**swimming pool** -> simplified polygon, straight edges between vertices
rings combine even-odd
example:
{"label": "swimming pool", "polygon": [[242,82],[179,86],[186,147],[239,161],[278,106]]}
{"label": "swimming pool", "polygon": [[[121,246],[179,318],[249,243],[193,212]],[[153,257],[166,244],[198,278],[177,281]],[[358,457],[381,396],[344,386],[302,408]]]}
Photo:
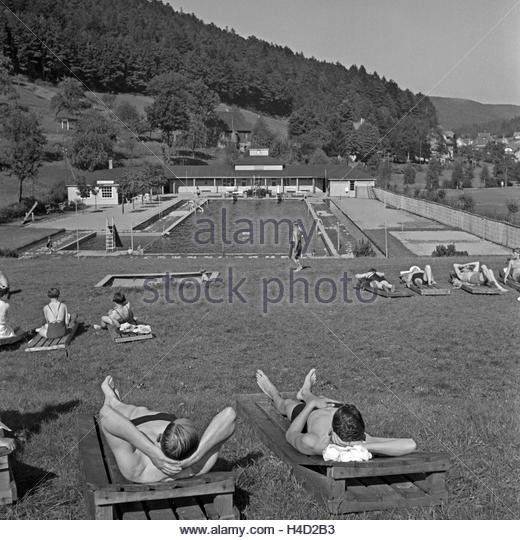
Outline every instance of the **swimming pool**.
{"label": "swimming pool", "polygon": [[[193,214],[172,230],[168,237],[148,236],[144,233],[134,236],[134,249],[141,245],[145,253],[212,254],[218,255],[249,254],[268,254],[279,255],[288,253],[289,246],[290,224],[294,221],[299,221],[304,229],[304,234],[308,241],[306,254],[325,257],[328,253],[304,201],[300,200],[284,200],[279,203],[275,200],[263,199],[238,200],[235,204],[232,200],[210,200],[204,207],[204,211]],[[104,236],[98,236],[81,244],[80,250],[104,250],[105,246]],[[129,249],[131,240],[130,236],[122,236],[123,250]]]}

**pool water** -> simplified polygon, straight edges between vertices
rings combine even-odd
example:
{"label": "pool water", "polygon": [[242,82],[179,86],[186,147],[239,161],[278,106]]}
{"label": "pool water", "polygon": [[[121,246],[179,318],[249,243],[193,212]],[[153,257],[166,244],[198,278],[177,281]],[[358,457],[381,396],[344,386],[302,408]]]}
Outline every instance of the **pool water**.
{"label": "pool water", "polygon": [[[204,207],[204,212],[193,214],[172,230],[168,237],[152,237],[141,234],[134,235],[134,248],[140,245],[146,253],[211,254],[288,254],[291,222],[299,220],[309,241],[305,252],[310,255],[326,256],[328,253],[304,201],[298,200],[285,200],[280,203],[274,200],[264,199],[239,200],[235,203],[231,200],[209,200]],[[105,250],[105,241],[103,236],[99,236],[80,245],[80,250]],[[129,249],[131,240],[129,236],[122,236],[123,249]]]}

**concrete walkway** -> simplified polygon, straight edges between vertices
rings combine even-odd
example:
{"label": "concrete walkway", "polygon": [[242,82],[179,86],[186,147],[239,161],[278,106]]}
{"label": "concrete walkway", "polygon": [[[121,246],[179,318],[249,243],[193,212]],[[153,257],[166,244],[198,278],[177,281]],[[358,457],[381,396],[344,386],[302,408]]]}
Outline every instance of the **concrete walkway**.
{"label": "concrete walkway", "polygon": [[180,200],[178,197],[168,197],[168,199],[164,199],[159,202],[151,202],[143,204],[136,202],[134,208],[132,204],[125,204],[125,213],[123,214],[120,205],[116,206],[102,207],[98,206],[98,210],[89,207],[76,213],[74,212],[67,212],[64,214],[54,214],[47,218],[29,225],[27,227],[36,228],[51,228],[70,230],[76,230],[105,231],[106,218],[113,219],[116,226],[119,232],[128,232],[134,227],[150,219],[155,215],[166,211]]}

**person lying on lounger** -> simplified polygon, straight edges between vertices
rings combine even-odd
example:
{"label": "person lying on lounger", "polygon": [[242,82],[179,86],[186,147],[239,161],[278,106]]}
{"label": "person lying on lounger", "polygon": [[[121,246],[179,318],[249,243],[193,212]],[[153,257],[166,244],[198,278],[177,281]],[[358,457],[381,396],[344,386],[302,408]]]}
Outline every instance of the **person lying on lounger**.
{"label": "person lying on lounger", "polygon": [[388,456],[400,456],[413,452],[417,445],[413,439],[390,438],[372,437],[365,432],[365,425],[361,414],[354,405],[342,403],[323,396],[315,396],[312,392],[312,386],[316,379],[316,369],[311,369],[305,378],[304,382],[297,394],[296,399],[284,399],[266,375],[260,369],[256,373],[256,377],[259,388],[272,400],[277,410],[291,421],[290,425],[286,433],[286,441],[304,455],[322,455],[330,444],[342,447],[362,446],[371,453]]}
{"label": "person lying on lounger", "polygon": [[172,478],[180,478],[207,473],[214,465],[221,447],[234,433],[236,414],[232,407],[225,408],[213,418],[201,437],[191,420],[171,414],[156,412],[143,407],[123,403],[111,377],[107,376],[101,386],[105,399],[99,414],[99,419],[101,427],[122,474],[127,480],[140,483],[156,482]]}
{"label": "person lying on lounger", "polygon": [[520,248],[513,249],[511,257],[508,261],[507,267],[504,270],[504,274],[503,281],[505,285],[509,277],[516,282],[520,282]]}
{"label": "person lying on lounger", "polygon": [[373,267],[368,272],[354,275],[362,284],[368,284],[371,288],[377,289],[384,290],[388,292],[394,292],[394,287],[385,277],[384,273],[376,271]]}
{"label": "person lying on lounger", "polygon": [[108,325],[112,325],[118,328],[124,323],[128,323],[133,325],[137,324],[129,302],[127,300],[124,294],[120,292],[116,292],[113,297],[114,307],[109,311],[107,315],[101,317],[101,325],[94,324],[93,326],[96,330],[108,328]]}
{"label": "person lying on lounger", "polygon": [[9,293],[8,292],[8,288],[0,288],[0,339],[9,338],[15,336],[15,332],[13,328],[8,324],[7,319],[7,315],[9,308],[9,303],[5,299]]}
{"label": "person lying on lounger", "polygon": [[47,295],[51,301],[43,308],[44,317],[46,322],[42,327],[36,329],[36,332],[44,338],[57,338],[65,336],[75,322],[75,318],[69,314],[66,304],[59,300],[60,292],[58,288],[50,288]]}
{"label": "person lying on lounger", "polygon": [[[12,438],[4,437],[0,437],[0,447],[4,447],[11,451],[15,451],[15,440]],[[11,429],[4,424],[4,423],[0,421],[0,429],[2,429],[5,431],[11,431]]]}
{"label": "person lying on lounger", "polygon": [[453,266],[456,277],[461,283],[465,283],[473,285],[483,285],[491,287],[493,286],[505,293],[507,290],[499,284],[494,275],[493,271],[485,265],[480,265],[479,261],[463,264],[459,264],[455,263]]}
{"label": "person lying on lounger", "polygon": [[430,265],[425,265],[424,272],[419,266],[413,266],[408,270],[399,272],[401,279],[405,284],[408,288],[412,284],[420,288],[424,286],[431,286],[436,283],[433,278],[432,270]]}

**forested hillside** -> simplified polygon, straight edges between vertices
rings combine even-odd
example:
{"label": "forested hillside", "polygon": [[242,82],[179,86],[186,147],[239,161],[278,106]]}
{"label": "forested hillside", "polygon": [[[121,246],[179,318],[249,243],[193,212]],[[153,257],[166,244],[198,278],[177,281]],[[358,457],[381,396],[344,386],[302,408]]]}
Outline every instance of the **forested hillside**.
{"label": "forested hillside", "polygon": [[54,82],[71,75],[70,70],[93,90],[108,92],[147,92],[148,82],[158,75],[174,71],[192,80],[200,81],[217,94],[221,101],[276,116],[290,117],[290,136],[308,138],[318,142],[330,155],[351,151],[352,123],[364,118],[366,123],[359,147],[372,145],[410,111],[409,116],[386,138],[383,150],[392,150],[396,153],[414,152],[419,144],[424,143],[428,131],[437,124],[435,109],[428,98],[399,88],[397,84],[357,66],[349,67],[310,59],[285,47],[270,44],[253,37],[245,39],[234,32],[203,23],[193,15],[178,12],[156,0],[6,0],[5,4],[16,16],[3,7],[3,21],[0,25],[0,38],[4,54],[10,58],[14,71],[34,79]]}

